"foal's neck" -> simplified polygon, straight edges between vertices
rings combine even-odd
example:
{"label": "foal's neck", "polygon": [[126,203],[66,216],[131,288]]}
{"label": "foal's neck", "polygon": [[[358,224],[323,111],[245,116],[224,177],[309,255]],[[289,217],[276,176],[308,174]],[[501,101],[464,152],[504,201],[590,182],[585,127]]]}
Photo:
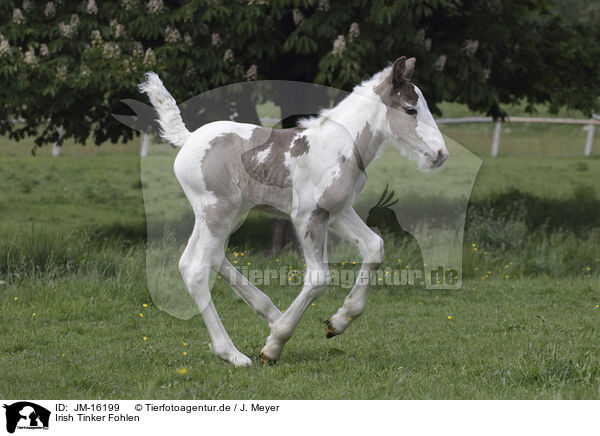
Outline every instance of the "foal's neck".
{"label": "foal's neck", "polygon": [[327,113],[327,118],[343,127],[348,134],[348,140],[346,146],[353,151],[357,149],[365,168],[373,161],[383,141],[383,136],[381,132],[382,127],[382,123],[385,118],[384,107],[378,99],[374,92],[362,88],[360,93],[355,90],[354,92]]}

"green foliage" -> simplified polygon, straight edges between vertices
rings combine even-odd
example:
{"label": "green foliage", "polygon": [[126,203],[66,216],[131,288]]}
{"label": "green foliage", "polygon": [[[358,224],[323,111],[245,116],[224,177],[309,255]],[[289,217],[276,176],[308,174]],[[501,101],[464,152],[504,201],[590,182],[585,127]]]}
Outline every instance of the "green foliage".
{"label": "green foliage", "polygon": [[[76,2],[56,1],[33,7],[31,1],[2,3],[0,10],[0,77],[5,85],[0,90],[0,133],[19,139],[32,134],[40,145],[58,140],[56,128],[64,125],[64,137],[84,143],[92,132],[95,143],[130,139],[134,133],[110,116],[127,111],[118,101],[137,96],[136,86],[145,70],[155,70],[162,76],[178,101],[226,84],[259,78],[301,80],[350,89],[368,74],[376,72],[400,55],[416,56],[419,61],[414,81],[423,88],[434,111],[440,101],[456,101],[498,117],[503,114],[500,105],[526,100],[531,110],[535,104],[549,104],[553,110],[565,105],[588,113],[597,107],[600,84],[600,60],[599,29],[588,21],[564,21],[546,0],[517,1],[433,0],[422,1],[358,0],[335,2],[327,0],[250,0],[245,2],[136,0],[83,0]],[[24,118],[27,124],[16,126],[5,120]]]}

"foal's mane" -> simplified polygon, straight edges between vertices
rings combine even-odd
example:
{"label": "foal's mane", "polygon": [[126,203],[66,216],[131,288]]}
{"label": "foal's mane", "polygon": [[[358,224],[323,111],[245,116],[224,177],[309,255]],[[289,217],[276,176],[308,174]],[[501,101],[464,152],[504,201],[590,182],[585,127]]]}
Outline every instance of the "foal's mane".
{"label": "foal's mane", "polygon": [[389,76],[392,66],[391,64],[372,76],[364,80],[359,84],[354,87],[352,92],[348,95],[339,103],[335,106],[331,108],[324,108],[319,111],[317,116],[300,119],[297,124],[299,127],[304,129],[320,127],[324,121],[332,117],[338,112],[346,111],[348,108],[356,105],[357,96],[364,98],[374,98],[373,89],[384,81]]}

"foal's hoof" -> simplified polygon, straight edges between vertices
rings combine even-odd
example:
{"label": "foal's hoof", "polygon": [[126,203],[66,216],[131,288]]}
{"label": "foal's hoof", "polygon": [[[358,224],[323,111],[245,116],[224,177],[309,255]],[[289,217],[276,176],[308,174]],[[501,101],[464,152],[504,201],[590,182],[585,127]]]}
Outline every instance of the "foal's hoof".
{"label": "foal's hoof", "polygon": [[277,363],[277,360],[272,359],[268,357],[265,353],[261,353],[260,358],[260,359],[263,364],[271,366]]}
{"label": "foal's hoof", "polygon": [[326,338],[332,338],[337,335],[337,334],[334,329],[331,320],[325,320],[324,323],[326,327]]}

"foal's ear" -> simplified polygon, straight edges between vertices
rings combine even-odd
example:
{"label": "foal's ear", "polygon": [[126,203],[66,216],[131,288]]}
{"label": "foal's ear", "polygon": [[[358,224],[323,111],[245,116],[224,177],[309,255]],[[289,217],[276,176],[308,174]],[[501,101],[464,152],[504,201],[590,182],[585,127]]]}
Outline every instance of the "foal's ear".
{"label": "foal's ear", "polygon": [[399,88],[402,82],[410,81],[414,72],[416,60],[414,57],[407,59],[404,55],[395,61],[392,68],[392,83],[394,88]]}

